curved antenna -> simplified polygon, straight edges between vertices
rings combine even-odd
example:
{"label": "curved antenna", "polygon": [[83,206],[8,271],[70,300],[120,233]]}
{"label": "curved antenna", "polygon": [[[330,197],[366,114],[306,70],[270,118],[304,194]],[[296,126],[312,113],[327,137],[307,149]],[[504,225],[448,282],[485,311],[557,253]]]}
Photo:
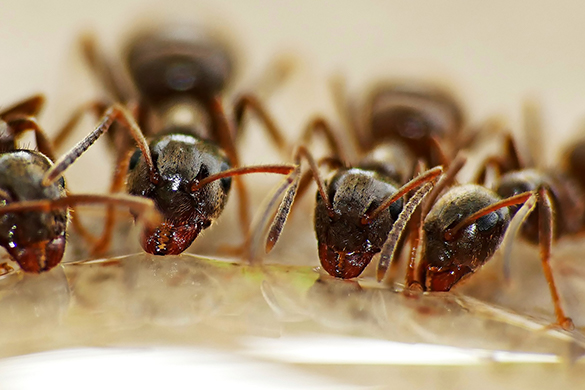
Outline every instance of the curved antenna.
{"label": "curved antenna", "polygon": [[224,178],[244,175],[254,173],[273,173],[286,175],[295,170],[296,166],[290,165],[260,165],[258,166],[251,166],[229,169],[209,176],[193,184],[190,188],[191,192],[195,192],[210,183]]}
{"label": "curved antenna", "polygon": [[83,204],[89,205],[96,204],[117,205],[127,207],[133,212],[145,216],[148,221],[155,223],[160,219],[160,214],[156,210],[153,200],[141,196],[124,195],[75,194],[56,199],[50,199],[21,201],[10,203],[4,206],[0,207],[0,215],[4,215],[9,213],[32,212],[48,212],[55,209],[59,209],[73,206]]}
{"label": "curved antenna", "polygon": [[95,129],[76,145],[67,153],[59,158],[51,168],[46,172],[42,182],[45,186],[49,185],[62,176],[65,170],[71,165],[102,135],[106,133],[115,121],[121,123],[123,127],[127,129],[135,140],[143,155],[149,168],[150,180],[153,184],[157,184],[160,179],[159,174],[153,161],[148,144],[141,130],[129,111],[122,104],[115,104],[108,109]]}
{"label": "curved antenna", "polygon": [[422,208],[422,218],[426,217],[441,192],[455,181],[455,177],[463,167],[468,159],[464,155],[459,154],[453,161],[441,179],[433,189],[431,193],[425,198],[426,200]]}
{"label": "curved antenna", "polygon": [[55,154],[51,143],[35,117],[29,116],[19,116],[17,115],[10,118],[7,122],[10,129],[14,131],[14,137],[18,137],[22,133],[27,130],[31,130],[35,133],[35,138],[38,150],[46,156],[53,162],[55,159]]}
{"label": "curved antenna", "polygon": [[507,198],[485,207],[463,219],[453,227],[448,229],[444,233],[445,240],[450,241],[454,240],[457,233],[463,228],[468,226],[480,218],[498,210],[502,208],[525,203],[535,193],[531,191],[530,192],[526,192]]}
{"label": "curved antenna", "polygon": [[385,200],[375,209],[371,212],[365,214],[362,218],[361,223],[365,225],[371,222],[383,211],[389,207],[403,196],[414,189],[419,187],[425,183],[432,181],[437,177],[443,173],[443,166],[437,166],[427,171],[415,178],[411,180],[400,188],[397,192],[391,195]]}
{"label": "curved antenna", "polygon": [[425,182],[409,200],[397,219],[394,223],[386,241],[382,249],[380,258],[377,269],[377,281],[380,282],[384,277],[395,255],[396,245],[400,239],[407,223],[418,206],[427,194],[433,189],[433,182]]}

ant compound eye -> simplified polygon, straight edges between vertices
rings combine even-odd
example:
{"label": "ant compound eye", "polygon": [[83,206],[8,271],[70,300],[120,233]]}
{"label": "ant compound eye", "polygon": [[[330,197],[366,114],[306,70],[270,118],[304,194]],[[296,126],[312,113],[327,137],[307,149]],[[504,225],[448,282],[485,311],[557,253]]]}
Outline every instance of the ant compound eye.
{"label": "ant compound eye", "polygon": [[[225,193],[229,192],[231,187],[232,179],[231,177],[228,177],[220,179],[221,186]],[[220,168],[221,171],[229,170],[230,166],[225,162],[223,162]]]}
{"label": "ant compound eye", "polygon": [[200,169],[195,179],[198,181],[200,181],[208,177],[209,175],[209,170],[206,164],[201,164]]}
{"label": "ant compound eye", "polygon": [[139,160],[141,155],[141,151],[140,149],[136,149],[136,150],[131,157],[129,163],[129,170],[133,170],[136,166]]}
{"label": "ant compound eye", "polygon": [[498,214],[497,212],[493,212],[491,213],[486,215],[476,220],[476,225],[479,231],[483,232],[488,231],[492,229],[496,226],[500,219]]}

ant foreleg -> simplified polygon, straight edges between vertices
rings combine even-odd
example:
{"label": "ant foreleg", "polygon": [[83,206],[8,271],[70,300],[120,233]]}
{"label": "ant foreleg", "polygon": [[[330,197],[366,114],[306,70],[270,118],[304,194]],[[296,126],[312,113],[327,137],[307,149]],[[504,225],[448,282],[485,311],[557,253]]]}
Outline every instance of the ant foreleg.
{"label": "ant foreleg", "polygon": [[268,134],[280,152],[290,153],[287,142],[278,126],[260,101],[253,94],[244,94],[237,98],[234,105],[234,119],[236,123],[236,137],[241,135],[243,127],[244,116],[247,111],[252,111],[262,123]]}

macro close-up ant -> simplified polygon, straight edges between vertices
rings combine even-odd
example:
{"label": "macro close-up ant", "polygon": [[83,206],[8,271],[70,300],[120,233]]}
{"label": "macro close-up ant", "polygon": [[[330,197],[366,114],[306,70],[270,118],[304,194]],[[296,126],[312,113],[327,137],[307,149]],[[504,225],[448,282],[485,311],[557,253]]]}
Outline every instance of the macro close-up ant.
{"label": "macro close-up ant", "polygon": [[[401,231],[424,198],[431,191],[434,182],[444,169],[439,166],[428,170],[424,167],[440,161],[447,164],[450,159],[441,146],[443,139],[450,140],[461,133],[463,115],[455,99],[445,92],[424,83],[392,84],[377,90],[370,99],[366,110],[368,121],[363,130],[355,117],[349,117],[353,112],[344,99],[340,91],[336,91],[337,104],[341,115],[346,116],[363,158],[355,165],[347,165],[336,136],[325,120],[318,118],[309,124],[303,137],[304,145],[308,144],[314,133],[320,132],[325,135],[332,155],[325,160],[337,167],[325,181],[321,175],[318,164],[305,146],[298,147],[294,161],[299,166],[303,158],[309,163],[310,171],[301,177],[299,167],[291,176],[292,185],[285,194],[270,228],[266,245],[267,252],[271,250],[277,242],[295,197],[301,197],[313,177],[318,187],[314,219],[320,263],[329,274],[338,278],[347,279],[359,276],[375,255],[380,252],[385,253],[397,237],[390,237],[392,229]],[[415,193],[404,203],[402,198],[411,192]],[[263,219],[268,221],[270,214],[266,212]],[[282,194],[276,193],[273,200]],[[409,179],[418,172],[419,176]]]}
{"label": "macro close-up ant", "polygon": [[[70,218],[70,207],[80,204],[95,204],[100,203],[112,206],[117,205],[128,206],[136,215],[140,215],[154,208],[153,202],[134,196],[109,196],[86,194],[68,195],[64,179],[59,175],[48,176],[54,156],[51,144],[36,119],[44,103],[44,96],[36,95],[0,112],[0,196],[1,200],[0,215],[0,245],[6,249],[11,259],[17,262],[24,272],[38,273],[50,270],[61,262],[65,250],[67,226]],[[26,130],[34,131],[38,151],[19,147],[17,141]]]}
{"label": "macro close-up ant", "polygon": [[[242,167],[233,141],[237,131],[225,114],[220,96],[231,76],[233,61],[226,47],[210,35],[185,27],[171,27],[136,36],[126,49],[128,70],[137,91],[137,96],[123,91],[119,69],[109,64],[91,37],[83,40],[84,54],[92,69],[116,103],[108,107],[106,103],[92,102],[76,112],[57,138],[62,140],[86,111],[105,112],[96,129],[58,161],[50,175],[59,175],[90,145],[109,129],[115,144],[117,159],[115,172],[110,191],[121,192],[126,178],[126,188],[129,194],[152,199],[165,219],[159,225],[146,227],[142,232],[141,243],[146,252],[157,255],[179,254],[189,247],[201,231],[209,227],[225,208],[233,176],[239,191],[240,219],[244,236],[249,228],[248,199],[245,187],[238,176],[253,173],[289,174],[295,167],[281,164]],[[262,118],[263,108],[253,96],[245,94],[234,105],[236,129],[247,109],[257,110]],[[95,252],[102,253],[107,250],[114,225],[114,214],[109,210],[104,234],[95,246]],[[274,138],[277,145],[283,143],[282,139]],[[134,150],[132,137],[139,147]],[[112,126],[116,120],[122,126]]]}

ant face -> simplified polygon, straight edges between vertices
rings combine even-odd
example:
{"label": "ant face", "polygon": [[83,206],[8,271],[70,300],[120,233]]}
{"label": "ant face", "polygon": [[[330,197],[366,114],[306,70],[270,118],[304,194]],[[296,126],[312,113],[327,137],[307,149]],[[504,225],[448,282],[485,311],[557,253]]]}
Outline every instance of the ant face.
{"label": "ant face", "polygon": [[467,217],[484,208],[501,200],[496,193],[477,185],[463,185],[453,187],[437,201],[425,219],[423,228],[425,236],[425,241],[421,265],[425,265],[422,276],[425,289],[433,291],[448,291],[465,276],[469,276],[490,259],[500,244],[510,220],[510,214],[507,207],[501,208],[480,218],[456,232],[453,237],[447,237],[445,233]]}
{"label": "ant face", "polygon": [[142,244],[145,251],[156,255],[179,254],[189,246],[201,231],[209,226],[219,216],[225,205],[231,184],[231,177],[215,181],[193,192],[191,186],[209,176],[230,169],[227,157],[215,145],[189,135],[175,134],[155,138],[150,145],[151,154],[160,178],[156,184],[150,180],[148,167],[139,149],[136,151],[130,162],[128,180],[128,192],[133,195],[139,195],[152,199],[164,218],[162,223],[154,227],[148,227],[143,231]]}
{"label": "ant face", "polygon": [[[65,247],[65,235],[68,217],[67,207],[45,212],[36,212],[11,213],[0,216],[0,243],[17,262],[24,271],[37,273],[48,270],[54,267],[61,261]],[[65,184],[63,178],[48,186],[41,185],[44,173],[52,165],[48,158],[37,152],[25,150],[21,150],[0,155],[0,189],[5,194],[0,201],[2,205],[20,201],[48,199],[58,199],[65,196]]]}
{"label": "ant face", "polygon": [[317,203],[315,211],[315,230],[318,241],[319,255],[323,268],[333,276],[345,279],[357,277],[369,263],[374,255],[380,251],[394,222],[402,210],[402,199],[396,202],[378,215],[368,225],[361,222],[367,211],[373,210],[380,205],[385,198],[398,190],[396,186],[381,176],[370,171],[355,168],[338,170],[331,179],[328,186],[328,196],[334,212],[331,216],[319,192],[317,196]]}
{"label": "ant face", "polygon": [[128,50],[127,61],[130,73],[142,96],[146,98],[153,104],[158,104],[170,99],[175,100],[183,94],[204,101],[208,101],[224,89],[232,74],[233,60],[225,47],[208,36],[202,36],[193,31],[176,28],[144,35],[134,40]]}

